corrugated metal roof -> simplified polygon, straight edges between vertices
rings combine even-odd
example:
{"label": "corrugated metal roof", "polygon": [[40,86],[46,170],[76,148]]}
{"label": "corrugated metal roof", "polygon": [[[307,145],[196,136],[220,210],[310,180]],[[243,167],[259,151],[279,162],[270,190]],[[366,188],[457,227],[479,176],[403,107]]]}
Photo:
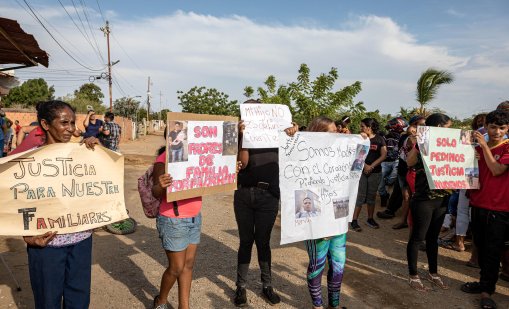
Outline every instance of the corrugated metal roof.
{"label": "corrugated metal roof", "polygon": [[48,54],[40,48],[37,42],[33,36],[23,31],[23,30],[17,21],[0,17],[0,64],[18,64],[28,66],[32,66],[40,64],[48,68]]}

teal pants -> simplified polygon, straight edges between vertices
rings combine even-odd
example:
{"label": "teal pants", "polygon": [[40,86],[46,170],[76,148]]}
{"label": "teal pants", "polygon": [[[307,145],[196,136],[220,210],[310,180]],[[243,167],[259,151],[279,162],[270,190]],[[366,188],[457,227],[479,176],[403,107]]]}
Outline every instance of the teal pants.
{"label": "teal pants", "polygon": [[346,257],[346,233],[337,236],[313,240],[307,240],[305,243],[310,261],[307,271],[307,278],[308,288],[312,299],[313,305],[318,307],[323,305],[321,279],[325,267],[326,259],[329,264],[327,276],[328,300],[328,305],[332,307],[339,307],[340,297],[340,292]]}

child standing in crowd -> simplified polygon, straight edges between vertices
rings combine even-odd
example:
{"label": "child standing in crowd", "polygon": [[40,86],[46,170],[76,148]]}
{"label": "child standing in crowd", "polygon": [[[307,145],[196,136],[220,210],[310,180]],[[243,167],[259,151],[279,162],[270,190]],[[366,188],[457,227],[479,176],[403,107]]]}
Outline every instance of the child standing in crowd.
{"label": "child standing in crowd", "polygon": [[[202,202],[202,198],[198,197],[172,202],[168,202],[166,196],[166,190],[172,183],[171,175],[165,172],[166,151],[163,146],[160,150],[153,169],[153,183],[152,194],[161,200],[158,217],[156,223],[160,238],[168,260],[168,266],[163,275],[161,280],[160,293],[155,297],[153,305],[154,309],[165,309],[170,308],[167,299],[169,292],[177,280],[178,282],[178,308],[184,309],[189,308],[189,303],[193,269],[198,245],[200,241],[202,220],[201,212]],[[166,139],[167,132],[165,129],[164,135]]]}
{"label": "child standing in crowd", "polygon": [[[426,251],[428,260],[429,270],[426,279],[442,289],[448,289],[448,287],[437,274],[438,244],[438,238],[440,231],[447,209],[450,192],[446,190],[431,190],[429,187],[422,158],[417,145],[415,143],[415,137],[409,136],[409,140],[416,146],[407,154],[407,166],[415,170],[415,188],[410,205],[413,226],[411,230],[410,237],[407,247],[407,259],[409,271],[409,283],[412,288],[423,292],[427,290],[422,283],[418,275],[417,268],[417,264],[419,245],[426,240]],[[440,113],[436,113],[429,116],[426,120],[426,126],[444,127],[448,128],[452,123],[449,117]]]}
{"label": "child standing in crowd", "polygon": [[379,135],[379,124],[374,118],[366,118],[361,121],[361,134],[365,134],[370,140],[370,149],[366,158],[365,161],[363,172],[360,179],[357,199],[352,221],[350,225],[351,229],[359,232],[363,230],[358,223],[358,219],[363,205],[367,204],[367,210],[368,214],[367,225],[372,228],[376,229],[380,227],[378,224],[373,218],[376,195],[381,176],[381,163],[386,159],[387,151],[385,141],[383,137]]}
{"label": "child standing in crowd", "polygon": [[462,285],[461,290],[468,293],[481,293],[481,308],[496,308],[496,304],[490,297],[494,293],[498,276],[501,256],[504,249],[504,245],[509,239],[509,174],[508,170],[509,162],[509,141],[503,137],[508,133],[509,123],[509,112],[502,110],[496,110],[486,115],[485,126],[488,137],[487,143],[481,132],[475,131],[475,137],[479,146],[475,148],[480,155],[479,164],[479,172],[480,190],[471,190],[470,199],[470,204],[472,208],[472,226],[474,242],[477,248],[479,265],[481,269],[479,282],[470,282]]}
{"label": "child standing in crowd", "polygon": [[[327,259],[329,267],[327,277],[328,301],[328,308],[338,308],[340,301],[340,292],[346,256],[346,233],[343,234],[324,238],[309,240],[305,241],[306,247],[310,261],[307,270],[307,278],[308,286],[314,309],[322,308],[323,304],[322,297],[322,291],[321,280]],[[308,126],[308,131],[313,132],[325,132],[336,133],[336,126],[332,119],[322,116],[314,119]]]}

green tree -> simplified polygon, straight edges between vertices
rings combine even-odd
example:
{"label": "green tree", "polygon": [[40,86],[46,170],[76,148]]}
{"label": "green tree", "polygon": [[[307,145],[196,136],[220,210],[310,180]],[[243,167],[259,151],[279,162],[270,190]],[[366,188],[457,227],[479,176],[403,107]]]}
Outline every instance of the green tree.
{"label": "green tree", "polygon": [[[339,78],[338,70],[334,67],[327,73],[320,74],[313,80],[310,79],[310,72],[309,67],[305,64],[301,64],[298,72],[297,81],[284,85],[277,86],[276,78],[271,74],[264,83],[266,88],[261,87],[257,88],[257,93],[261,101],[265,103],[271,103],[284,104],[290,107],[294,120],[302,125],[306,125],[315,117],[321,115],[326,115],[335,119],[345,110],[353,109],[357,103],[354,102],[354,98],[361,90],[361,83],[357,81],[350,85],[338,90],[334,89]],[[244,89],[245,95],[251,93],[252,87],[249,86]]]}
{"label": "green tree", "polygon": [[16,104],[22,105],[24,107],[35,106],[38,102],[45,101],[52,99],[55,91],[53,86],[49,87],[46,81],[41,78],[36,79],[30,79],[23,83],[22,85],[12,88],[7,96],[2,100],[7,107]]}
{"label": "green tree", "polygon": [[417,83],[417,87],[416,96],[420,106],[419,110],[419,114],[423,115],[427,115],[425,107],[431,101],[435,98],[439,87],[443,84],[447,84],[452,83],[454,79],[453,75],[449,72],[444,70],[439,70],[432,68],[426,69],[426,71],[422,73]]}
{"label": "green tree", "polygon": [[167,113],[172,111],[169,109],[162,109],[160,112],[161,121],[162,119],[165,123],[167,120]]}
{"label": "green tree", "polygon": [[199,87],[195,86],[185,93],[182,91],[177,91],[179,103],[182,107],[182,112],[216,115],[225,115],[236,116],[240,115],[238,102],[235,100],[230,100],[228,95],[213,88]]}
{"label": "green tree", "polygon": [[74,93],[75,98],[85,99],[90,101],[94,103],[101,104],[104,97],[104,95],[100,87],[92,83],[85,83],[78,88],[80,89],[75,90]]}
{"label": "green tree", "polygon": [[119,116],[132,119],[136,118],[136,113],[139,108],[140,102],[137,100],[133,98],[127,97],[124,97],[117,99],[114,101],[113,108],[114,113]]}
{"label": "green tree", "polygon": [[87,113],[88,109],[88,106],[92,106],[96,114],[104,114],[106,111],[106,107],[99,102],[92,101],[86,98],[80,97],[76,97],[70,94],[67,95],[63,97],[59,97],[58,99],[68,103],[75,108],[76,112],[79,113]]}

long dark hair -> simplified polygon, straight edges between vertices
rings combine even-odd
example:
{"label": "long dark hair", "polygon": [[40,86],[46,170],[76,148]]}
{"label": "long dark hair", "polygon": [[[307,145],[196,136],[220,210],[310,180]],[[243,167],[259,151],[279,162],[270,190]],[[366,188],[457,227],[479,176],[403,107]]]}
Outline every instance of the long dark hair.
{"label": "long dark hair", "polygon": [[331,118],[324,116],[318,116],[313,119],[309,124],[307,128],[307,131],[312,132],[327,132],[328,130],[329,125],[334,122]]}
{"label": "long dark hair", "polygon": [[[162,154],[166,149],[166,145],[161,146],[157,151],[157,154],[158,156]],[[164,138],[166,142],[167,136],[167,127],[165,127],[164,132]]]}
{"label": "long dark hair", "polygon": [[371,128],[372,132],[376,135],[379,134],[380,130],[380,126],[377,120],[373,118],[365,118],[360,121],[365,125],[365,126]]}
{"label": "long dark hair", "polygon": [[426,123],[425,121],[426,126],[441,127],[447,124],[447,123],[452,120],[447,115],[440,113],[436,113],[429,115],[426,119]]}

